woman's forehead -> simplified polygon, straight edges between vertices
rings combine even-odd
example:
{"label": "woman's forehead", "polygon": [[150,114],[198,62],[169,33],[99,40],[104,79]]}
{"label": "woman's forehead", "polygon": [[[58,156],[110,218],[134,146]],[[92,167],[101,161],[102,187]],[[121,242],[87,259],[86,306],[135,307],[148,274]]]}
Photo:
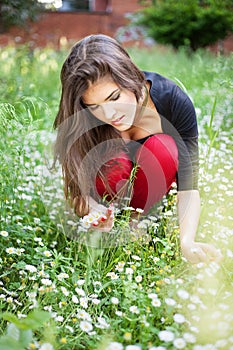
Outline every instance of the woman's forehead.
{"label": "woman's forehead", "polygon": [[114,91],[119,89],[119,86],[115,83],[111,77],[112,76],[108,76],[101,78],[93,83],[89,83],[89,86],[87,90],[83,93],[82,98],[83,102],[87,104],[99,104],[100,102],[104,102],[109,95]]}

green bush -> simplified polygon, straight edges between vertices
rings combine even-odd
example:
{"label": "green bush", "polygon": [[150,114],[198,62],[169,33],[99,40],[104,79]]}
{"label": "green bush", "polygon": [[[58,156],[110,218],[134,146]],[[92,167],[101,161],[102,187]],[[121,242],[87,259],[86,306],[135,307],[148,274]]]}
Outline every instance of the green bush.
{"label": "green bush", "polygon": [[0,32],[5,32],[10,27],[14,25],[20,26],[24,26],[28,21],[32,21],[36,20],[39,14],[44,8],[44,6],[36,0],[23,0],[25,1],[17,0],[1,0],[0,7]]}
{"label": "green bush", "polygon": [[182,46],[190,47],[193,50],[213,44],[220,39],[224,39],[228,33],[233,31],[233,6],[232,1],[226,0],[219,1],[211,0],[188,0],[184,1],[168,0],[154,0],[151,6],[142,10],[142,16],[139,21],[148,29],[149,35],[157,41],[163,44],[170,44],[176,49]]}

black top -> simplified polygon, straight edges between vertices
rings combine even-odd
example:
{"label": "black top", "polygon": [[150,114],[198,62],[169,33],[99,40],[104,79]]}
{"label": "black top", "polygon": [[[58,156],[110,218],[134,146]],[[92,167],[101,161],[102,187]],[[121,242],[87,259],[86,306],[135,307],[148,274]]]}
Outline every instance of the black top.
{"label": "black top", "polygon": [[[150,95],[161,118],[162,128],[163,132],[173,137],[177,145],[178,149],[179,164],[177,178],[178,191],[186,190],[198,189],[198,172],[199,168],[198,153],[198,130],[195,109],[189,97],[172,81],[156,73],[148,72],[144,72],[146,80],[150,82],[151,86],[150,91]],[[141,144],[149,137],[147,137],[137,141]]]}

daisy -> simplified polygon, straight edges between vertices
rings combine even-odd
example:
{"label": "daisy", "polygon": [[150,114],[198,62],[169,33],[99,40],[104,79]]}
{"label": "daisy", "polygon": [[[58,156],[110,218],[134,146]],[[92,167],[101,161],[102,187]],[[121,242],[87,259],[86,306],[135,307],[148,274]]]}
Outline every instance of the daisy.
{"label": "daisy", "polygon": [[152,306],[156,307],[160,307],[161,305],[161,301],[157,298],[152,299],[152,303],[151,301]]}
{"label": "daisy", "polygon": [[93,330],[93,326],[90,322],[86,321],[81,321],[80,324],[80,329],[85,332],[88,333],[92,331]]}
{"label": "daisy", "polygon": [[6,248],[6,253],[11,254],[12,254],[16,253],[16,249],[13,247],[8,247],[10,248]]}
{"label": "daisy", "polygon": [[162,341],[169,342],[174,340],[174,336],[173,332],[165,330],[161,331],[158,334],[159,339]]}
{"label": "daisy", "polygon": [[112,297],[111,299],[111,303],[115,305],[119,304],[119,299],[116,297]]}
{"label": "daisy", "polygon": [[123,350],[124,348],[122,344],[117,342],[112,342],[104,349],[107,350]]}
{"label": "daisy", "polygon": [[79,310],[77,314],[77,316],[79,319],[83,319],[84,320],[89,321],[91,322],[92,320],[90,315],[84,310]]}
{"label": "daisy", "polygon": [[137,306],[134,305],[129,308],[129,309],[132,313],[137,314],[139,314],[139,310]]}
{"label": "daisy", "polygon": [[173,318],[176,323],[180,324],[185,322],[186,321],[184,316],[182,314],[178,314],[178,313],[174,315]]}
{"label": "daisy", "polygon": [[39,349],[40,350],[54,350],[54,347],[49,343],[45,343],[41,345]]}
{"label": "daisy", "polygon": [[178,338],[174,340],[173,343],[174,347],[177,349],[181,349],[185,348],[186,344],[185,340],[182,338]]}
{"label": "daisy", "polygon": [[32,273],[33,273],[37,272],[37,268],[35,266],[31,265],[25,265],[25,270],[27,270]]}
{"label": "daisy", "polygon": [[0,231],[0,235],[3,237],[8,237],[8,235],[9,235],[7,231]]}

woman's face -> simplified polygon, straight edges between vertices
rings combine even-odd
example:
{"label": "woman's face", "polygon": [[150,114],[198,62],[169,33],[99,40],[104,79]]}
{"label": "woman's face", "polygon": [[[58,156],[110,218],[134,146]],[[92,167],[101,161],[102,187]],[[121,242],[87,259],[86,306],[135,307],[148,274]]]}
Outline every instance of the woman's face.
{"label": "woman's face", "polygon": [[90,85],[83,95],[82,100],[84,104],[96,118],[103,122],[111,125],[115,128],[121,132],[128,130],[133,124],[136,112],[137,102],[135,95],[131,91],[124,89],[120,88],[111,78],[112,77],[107,76]]}

